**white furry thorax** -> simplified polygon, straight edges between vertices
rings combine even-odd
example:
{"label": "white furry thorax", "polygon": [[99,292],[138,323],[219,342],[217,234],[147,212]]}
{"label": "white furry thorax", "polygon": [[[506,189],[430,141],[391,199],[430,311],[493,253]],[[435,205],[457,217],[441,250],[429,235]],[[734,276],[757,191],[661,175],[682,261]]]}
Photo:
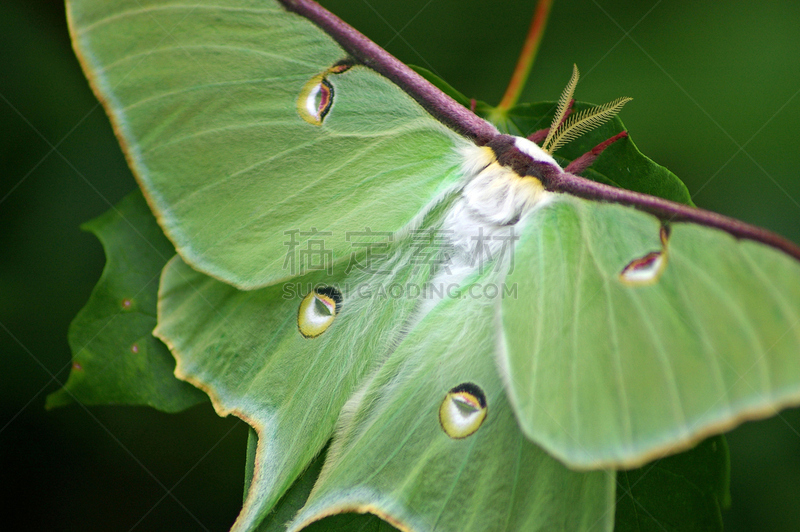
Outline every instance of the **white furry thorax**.
{"label": "white furry thorax", "polygon": [[[544,205],[552,196],[535,177],[518,175],[514,170],[500,164],[491,148],[472,145],[460,149],[464,181],[459,197],[446,216],[443,227],[456,251],[454,259],[468,262],[463,266],[473,266],[476,261],[493,260],[507,246],[510,235],[519,234],[516,224],[535,208]],[[534,143],[518,136],[515,141],[516,149],[535,160],[558,166],[554,159]]]}

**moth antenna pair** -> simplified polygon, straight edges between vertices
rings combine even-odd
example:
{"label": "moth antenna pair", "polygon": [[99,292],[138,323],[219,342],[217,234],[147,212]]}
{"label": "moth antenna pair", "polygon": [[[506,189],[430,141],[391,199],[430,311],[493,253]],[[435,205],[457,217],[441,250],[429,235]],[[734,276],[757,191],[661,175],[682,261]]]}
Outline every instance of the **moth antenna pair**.
{"label": "moth antenna pair", "polygon": [[573,64],[573,71],[570,79],[559,99],[556,111],[547,136],[542,144],[543,151],[551,154],[567,143],[600,126],[615,116],[629,100],[633,99],[629,97],[621,97],[605,104],[581,111],[568,117],[575,89],[579,79],[579,72],[577,66]]}

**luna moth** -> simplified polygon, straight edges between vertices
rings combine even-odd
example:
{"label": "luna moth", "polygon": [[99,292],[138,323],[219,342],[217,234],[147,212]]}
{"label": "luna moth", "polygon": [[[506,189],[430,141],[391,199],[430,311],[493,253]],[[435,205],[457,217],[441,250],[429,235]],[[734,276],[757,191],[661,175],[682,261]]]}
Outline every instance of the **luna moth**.
{"label": "luna moth", "polygon": [[707,435],[798,401],[800,374],[800,249],[780,237],[719,215],[589,181],[564,170],[552,155],[527,138],[505,135],[323,9],[309,1],[146,2],[74,0],[68,10],[76,51],[114,126],[152,210],[179,253],[162,272],[156,335],[170,347],[177,361],[176,375],[208,392],[219,413],[237,413],[259,431],[254,477],[235,530],[255,529],[332,436],[333,442],[310,496],[288,528],[296,531],[328,515],[346,511],[374,513],[400,529],[490,530],[608,529],[613,525],[614,469],[631,467],[690,446]]}

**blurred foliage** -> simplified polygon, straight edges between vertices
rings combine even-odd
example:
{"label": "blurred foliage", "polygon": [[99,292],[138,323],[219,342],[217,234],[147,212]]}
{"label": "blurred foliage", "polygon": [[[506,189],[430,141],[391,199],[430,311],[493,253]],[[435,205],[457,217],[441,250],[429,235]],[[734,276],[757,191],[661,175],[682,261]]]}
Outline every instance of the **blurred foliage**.
{"label": "blurred foliage", "polygon": [[162,269],[175,254],[175,249],[163,233],[140,191],[135,190],[101,216],[83,224],[81,228],[94,234],[104,245],[106,263],[102,276],[93,290],[90,299],[71,323],[68,338],[73,355],[72,368],[64,388],[49,395],[45,405],[47,409],[79,402],[85,405],[145,405],[167,412],[178,412],[209,399],[206,394],[188,383],[176,379],[173,374],[176,363],[167,346],[152,335],[157,322],[157,305],[159,281]]}
{"label": "blurred foliage", "polygon": [[[91,94],[70,48],[62,2],[9,0],[0,3],[0,169],[0,242],[0,356],[6,369],[0,376],[0,477],[14,489],[3,501],[3,528],[34,530],[226,530],[240,507],[247,426],[233,419],[218,419],[207,403],[176,416],[141,408],[70,407],[45,413],[44,398],[65,380],[70,361],[66,330],[99,278],[104,262],[102,248],[92,235],[79,231],[80,224],[104,212],[136,187],[105,117]],[[724,3],[561,0],[555,3],[541,51],[521,101],[556,100],[575,62],[583,72],[577,98],[596,103],[622,96],[634,96],[620,116],[643,153],[673,171],[686,183],[696,204],[767,227],[800,243],[800,154],[795,141],[800,124],[800,70],[794,68],[800,49],[800,3],[790,0],[760,4],[738,0]],[[430,69],[467,96],[495,103],[500,99],[526,32],[534,1],[480,2],[473,0],[369,0],[329,0],[322,3],[403,60]],[[794,408],[763,422],[749,423],[730,433],[732,507],[724,515],[728,531],[800,531],[800,410]]]}

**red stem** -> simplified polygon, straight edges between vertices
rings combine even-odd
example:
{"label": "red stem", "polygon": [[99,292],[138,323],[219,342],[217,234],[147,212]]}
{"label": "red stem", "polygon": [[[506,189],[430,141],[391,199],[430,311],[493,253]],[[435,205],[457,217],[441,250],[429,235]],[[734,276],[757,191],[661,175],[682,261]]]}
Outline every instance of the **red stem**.
{"label": "red stem", "polygon": [[512,76],[505,93],[497,109],[503,111],[507,110],[516,104],[525,85],[542,39],[553,0],[539,0],[533,16],[529,30]]}

